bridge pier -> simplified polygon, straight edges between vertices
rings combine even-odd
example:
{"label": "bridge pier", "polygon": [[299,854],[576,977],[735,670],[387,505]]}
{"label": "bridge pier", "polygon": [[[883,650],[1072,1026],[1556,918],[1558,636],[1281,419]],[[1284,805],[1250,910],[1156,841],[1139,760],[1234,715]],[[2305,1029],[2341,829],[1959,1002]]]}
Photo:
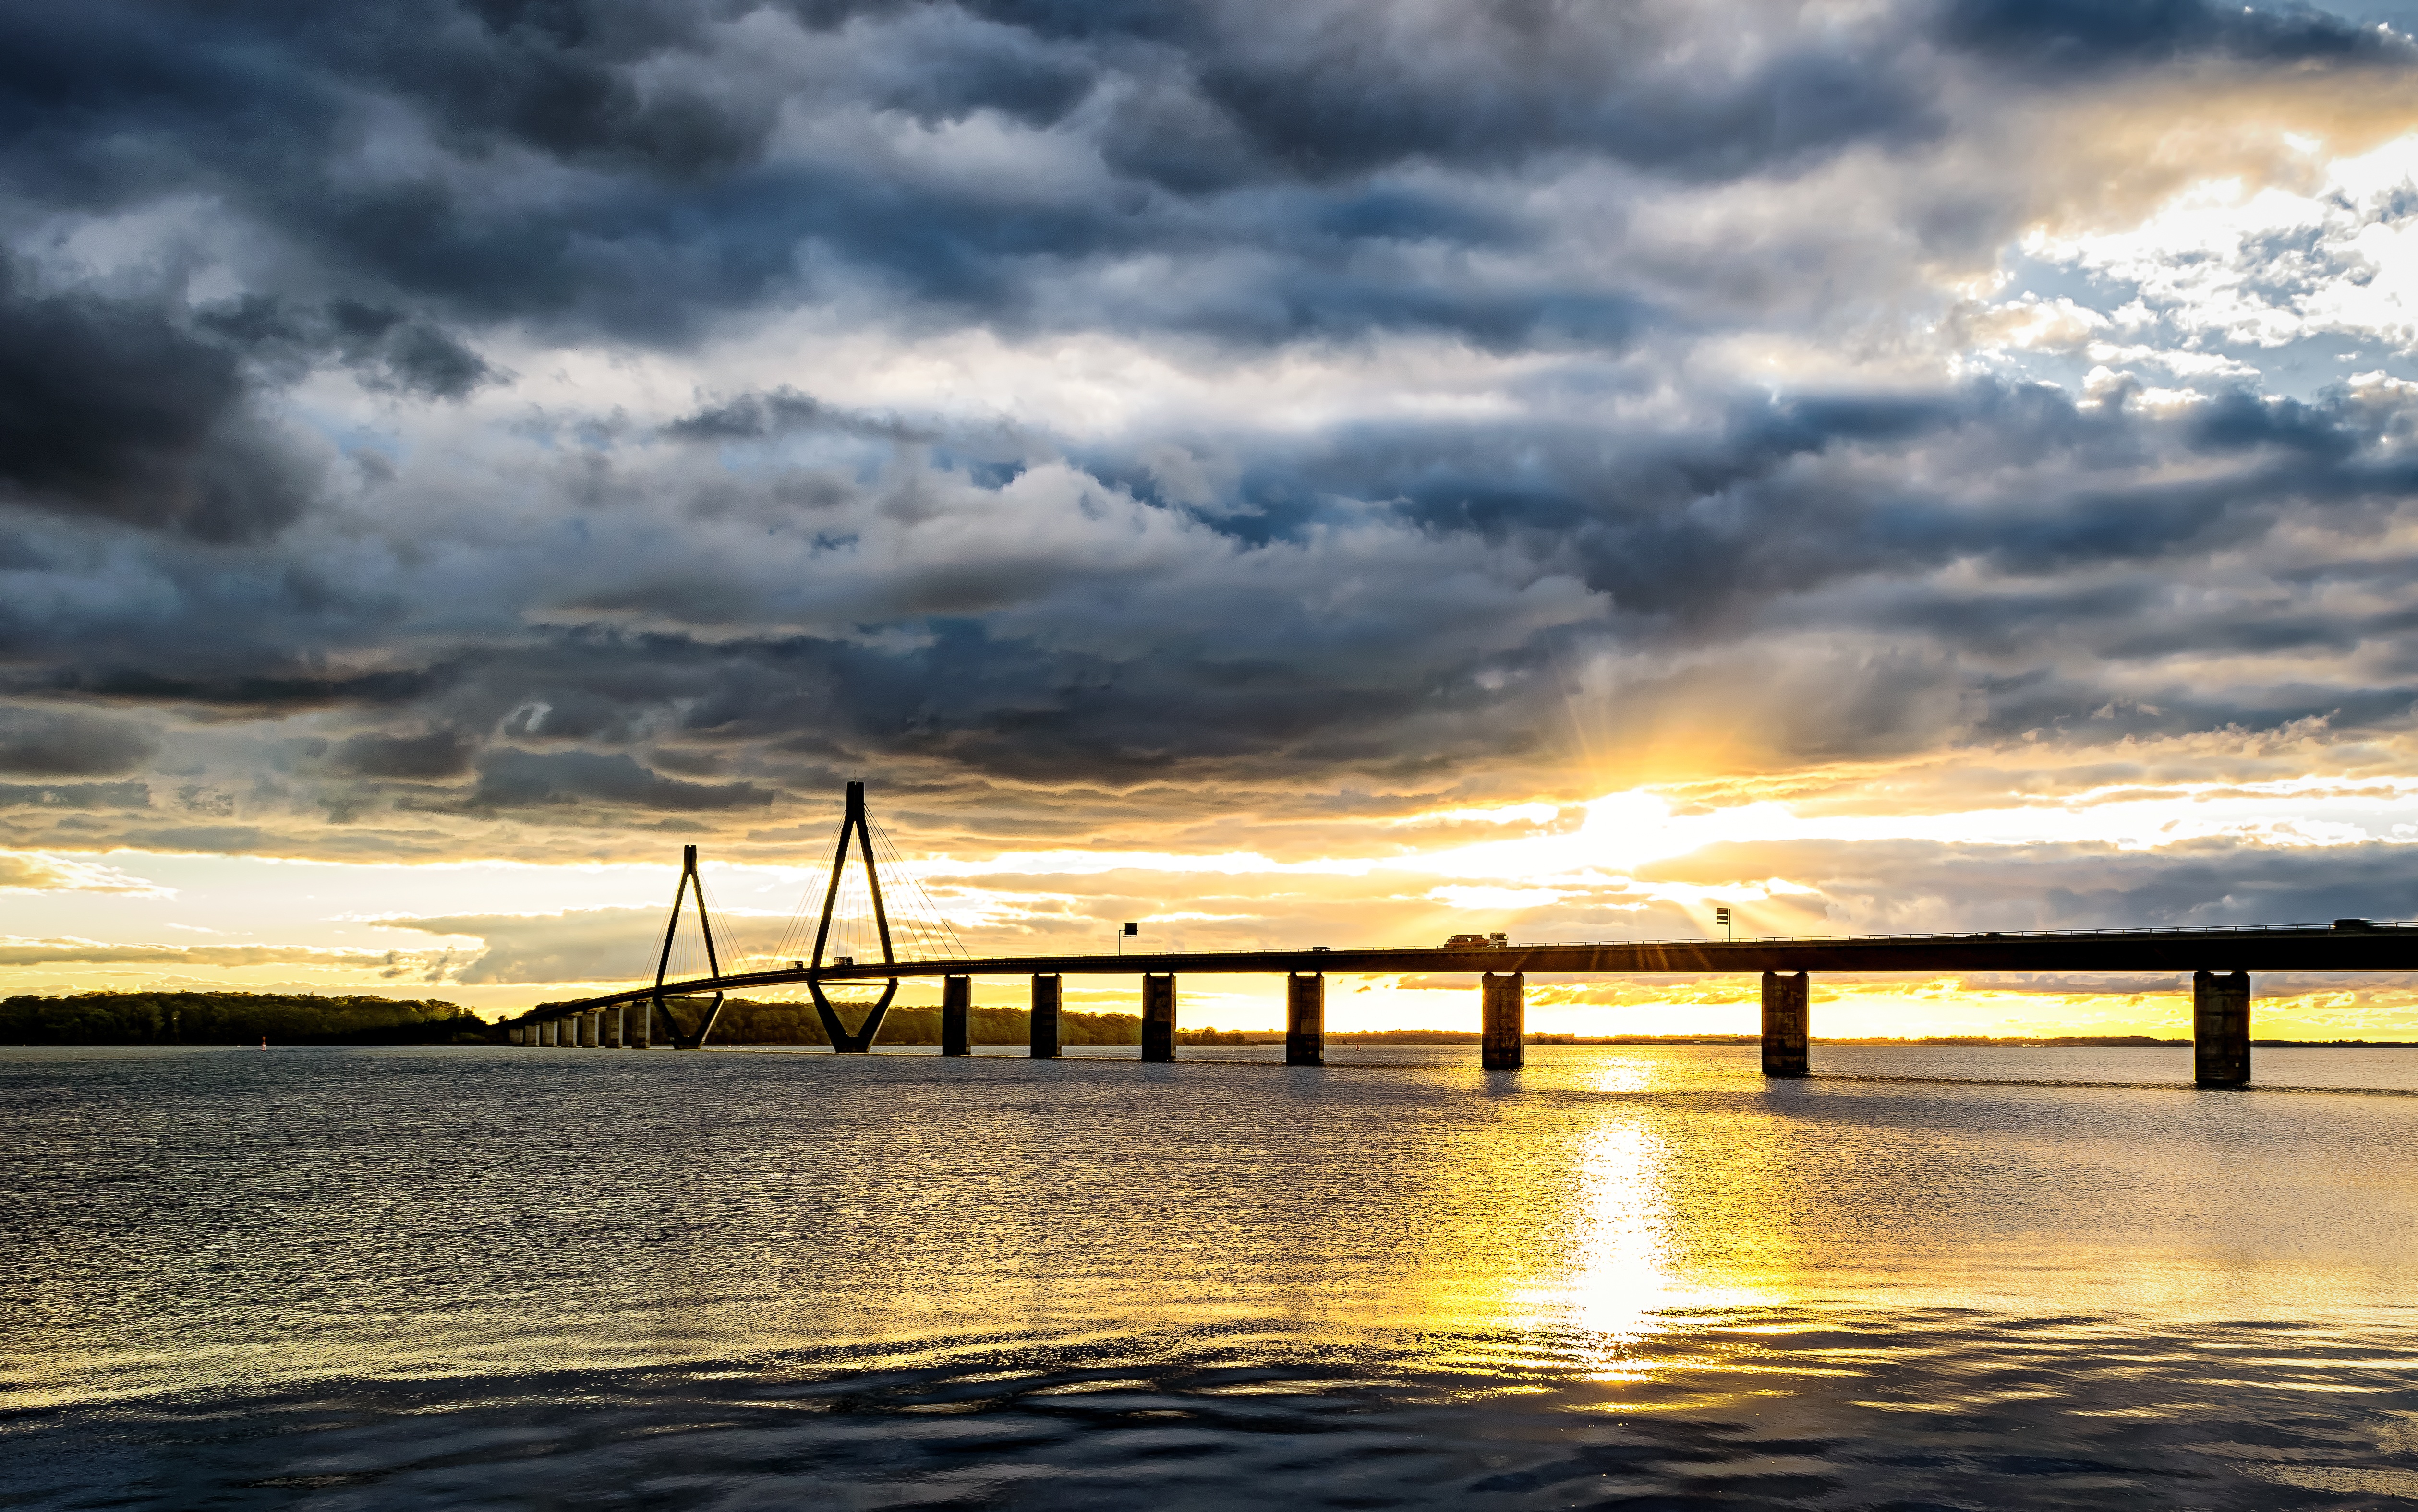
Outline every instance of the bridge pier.
{"label": "bridge pier", "polygon": [[1142,980],[1142,1006],[1140,1031],[1140,1059],[1144,1061],[1174,1061],[1175,997],[1175,977],[1171,974],[1145,974]]}
{"label": "bridge pier", "polygon": [[1060,1015],[1063,982],[1062,975],[1035,973],[1032,979],[1030,1027],[1030,1056],[1036,1059],[1055,1059],[1060,1055]]}
{"label": "bridge pier", "polygon": [[1286,1058],[1287,1065],[1323,1065],[1324,1035],[1324,1006],[1323,975],[1318,973],[1288,973]]}
{"label": "bridge pier", "polygon": [[650,1000],[636,1004],[636,1021],[635,1048],[651,1048],[651,1025],[653,1006]]}
{"label": "bridge pier", "polygon": [[1800,1077],[1809,1075],[1809,1016],[1810,984],[1808,974],[1801,970],[1788,976],[1768,970],[1762,975],[1762,1013],[1761,1070],[1766,1077]]}
{"label": "bridge pier", "polygon": [[610,1047],[619,1048],[627,1047],[627,1004],[616,1006],[612,1011]]}
{"label": "bridge pier", "polygon": [[2247,1085],[2251,1079],[2250,1017],[2251,983],[2248,971],[2238,970],[2228,974],[2199,970],[2194,974],[2194,1063],[2196,1086],[2204,1087],[2235,1087]]}
{"label": "bridge pier", "polygon": [[971,976],[950,975],[943,978],[943,998],[941,1018],[941,1054],[945,1057],[970,1055]]}
{"label": "bridge pier", "polygon": [[1524,973],[1497,974],[1486,972],[1481,985],[1482,1021],[1481,1061],[1484,1070],[1519,1069],[1524,1062]]}

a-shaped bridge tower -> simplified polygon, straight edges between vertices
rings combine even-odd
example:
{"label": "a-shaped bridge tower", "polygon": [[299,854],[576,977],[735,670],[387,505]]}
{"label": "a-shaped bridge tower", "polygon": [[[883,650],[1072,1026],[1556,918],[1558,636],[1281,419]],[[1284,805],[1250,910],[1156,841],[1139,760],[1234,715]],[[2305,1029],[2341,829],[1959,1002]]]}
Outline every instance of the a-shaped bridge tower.
{"label": "a-shaped bridge tower", "polygon": [[846,809],[817,926],[811,959],[807,960],[805,980],[819,1018],[835,1052],[863,1053],[869,1051],[900,984],[897,975],[889,976],[880,995],[855,1031],[849,1031],[824,989],[820,971],[845,871],[849,863],[851,838],[857,841],[884,966],[897,963],[866,814],[864,782],[852,781],[846,785]]}

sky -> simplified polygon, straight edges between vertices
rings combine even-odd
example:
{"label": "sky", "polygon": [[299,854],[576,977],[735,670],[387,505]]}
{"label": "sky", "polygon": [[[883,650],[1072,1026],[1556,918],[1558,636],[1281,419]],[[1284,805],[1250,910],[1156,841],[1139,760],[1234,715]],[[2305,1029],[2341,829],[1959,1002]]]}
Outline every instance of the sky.
{"label": "sky", "polygon": [[[1133,948],[1699,938],[1727,904],[1742,934],[2217,925],[2418,915],[2418,5],[2245,6],[2158,0],[1782,2],[574,0],[181,6],[96,0],[0,14],[0,990],[223,987],[440,997],[496,1015],[650,974],[683,844],[696,844],[733,951],[772,952],[826,865],[846,781],[863,779],[917,915],[974,954]],[[1815,1033],[2185,1032],[2188,986],[2171,978],[1994,975],[1817,981]],[[1751,1029],[1751,980],[1532,981],[1531,1027],[1584,1033]],[[2258,978],[2260,1033],[2418,1039],[2418,976]],[[1475,1026],[1472,981],[1339,978],[1329,1027]],[[1278,1024],[1280,982],[1186,980],[1186,1023]],[[1134,982],[1069,982],[1070,1007],[1134,1011]]]}

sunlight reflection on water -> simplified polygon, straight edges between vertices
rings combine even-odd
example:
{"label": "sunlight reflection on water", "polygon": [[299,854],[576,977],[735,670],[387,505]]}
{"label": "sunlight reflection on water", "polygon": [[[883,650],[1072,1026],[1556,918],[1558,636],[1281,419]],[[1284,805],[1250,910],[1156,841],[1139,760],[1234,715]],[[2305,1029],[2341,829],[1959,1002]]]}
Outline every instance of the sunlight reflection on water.
{"label": "sunlight reflection on water", "polygon": [[[0,1356],[0,1502],[27,1506],[311,1505],[1226,1504],[1280,1484],[1300,1503],[1555,1506],[1632,1496],[1661,1505],[2094,1505],[2115,1494],[2193,1506],[2329,1505],[2405,1494],[2418,1406],[2411,1293],[2418,1098],[1843,1079],[1766,1084],[1749,1049],[1544,1049],[1519,1074],[1482,1073],[1455,1048],[1380,1053],[1327,1070],[1226,1063],[551,1051],[5,1052],[0,1099],[16,1160],[0,1226],[21,1285]],[[2173,1057],[1858,1050],[1828,1064],[1868,1077],[1985,1069],[2004,1081],[2125,1080]]]}

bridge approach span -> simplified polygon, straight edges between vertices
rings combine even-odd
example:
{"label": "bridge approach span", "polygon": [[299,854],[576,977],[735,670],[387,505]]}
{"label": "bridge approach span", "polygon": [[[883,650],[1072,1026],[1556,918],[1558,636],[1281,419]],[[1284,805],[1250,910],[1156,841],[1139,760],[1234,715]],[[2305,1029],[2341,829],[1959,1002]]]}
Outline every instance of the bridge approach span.
{"label": "bridge approach span", "polygon": [[1730,941],[1697,939],[1510,945],[1482,948],[1394,947],[1003,956],[802,966],[648,985],[556,1007],[563,1013],[644,1001],[660,995],[695,995],[797,985],[941,976],[1338,973],[1342,974],[1627,974],[1790,971],[2188,971],[2215,965],[2235,970],[2418,970],[2418,927],[2379,926],[2361,921],[2330,926],[1790,938]]}

